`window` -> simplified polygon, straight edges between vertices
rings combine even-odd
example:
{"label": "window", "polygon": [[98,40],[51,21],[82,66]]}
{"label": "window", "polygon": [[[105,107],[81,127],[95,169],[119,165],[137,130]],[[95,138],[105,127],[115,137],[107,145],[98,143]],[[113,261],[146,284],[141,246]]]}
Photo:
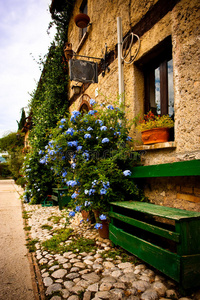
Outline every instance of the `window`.
{"label": "window", "polygon": [[172,55],[171,38],[169,44],[169,38],[165,42],[156,49],[154,49],[154,57],[150,56],[151,58],[148,63],[144,64],[145,89],[145,105],[144,109],[146,114],[150,110],[155,114],[160,115],[169,114],[173,119],[174,115],[174,101],[173,78],[173,62]]}
{"label": "window", "polygon": [[[80,8],[80,12],[85,14],[89,13],[88,12],[87,0],[83,1]],[[82,28],[81,31],[80,39],[82,39],[82,38],[87,31],[87,26],[86,28]]]}

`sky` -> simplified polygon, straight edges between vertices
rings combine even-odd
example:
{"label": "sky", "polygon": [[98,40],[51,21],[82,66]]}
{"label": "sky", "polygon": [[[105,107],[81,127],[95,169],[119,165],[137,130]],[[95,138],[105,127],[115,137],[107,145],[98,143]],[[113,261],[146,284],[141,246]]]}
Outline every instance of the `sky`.
{"label": "sky", "polygon": [[17,121],[19,121],[21,116],[21,110],[24,106],[26,112],[30,98],[30,93],[32,93],[36,87],[41,74],[38,63],[40,55],[42,57],[48,53],[48,49],[54,36],[55,30],[54,28],[50,30],[50,35],[47,34],[48,25],[51,20],[51,16],[49,10],[49,5],[51,4],[51,0],[0,0],[0,138],[9,133],[10,132],[16,132],[18,128]]}

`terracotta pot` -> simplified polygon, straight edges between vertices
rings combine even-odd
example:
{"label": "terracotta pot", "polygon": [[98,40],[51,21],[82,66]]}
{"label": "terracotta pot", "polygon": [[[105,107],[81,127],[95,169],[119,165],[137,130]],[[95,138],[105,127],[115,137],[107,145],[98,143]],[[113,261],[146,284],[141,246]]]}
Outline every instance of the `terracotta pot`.
{"label": "terracotta pot", "polygon": [[74,20],[76,24],[79,28],[83,28],[87,27],[90,21],[90,19],[88,15],[81,13],[77,15],[74,17]]}
{"label": "terracotta pot", "polygon": [[89,211],[81,210],[81,213],[84,220],[90,219],[90,212]]}
{"label": "terracotta pot", "polygon": [[100,215],[99,211],[95,210],[93,210],[94,215],[97,223],[98,223],[102,224],[102,228],[100,229],[98,229],[99,235],[101,238],[108,239],[109,237],[109,224],[107,220],[99,220],[99,215]]}
{"label": "terracotta pot", "polygon": [[166,142],[169,140],[169,128],[156,128],[147,130],[141,132],[142,134],[142,138],[143,144],[150,144]]}
{"label": "terracotta pot", "polygon": [[98,229],[99,235],[101,238],[108,239],[109,237],[109,225],[107,221],[105,220],[98,222],[102,224],[102,228],[100,229]]}

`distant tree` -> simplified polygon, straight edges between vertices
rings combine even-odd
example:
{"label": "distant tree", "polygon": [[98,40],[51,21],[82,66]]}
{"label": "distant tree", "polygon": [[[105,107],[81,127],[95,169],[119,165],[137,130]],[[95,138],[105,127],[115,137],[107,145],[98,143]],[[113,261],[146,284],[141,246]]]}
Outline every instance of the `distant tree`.
{"label": "distant tree", "polygon": [[21,131],[24,126],[26,120],[26,116],[24,108],[22,108],[21,111],[21,116],[20,121],[17,121],[18,125],[18,131]]}
{"label": "distant tree", "polygon": [[9,153],[13,151],[16,147],[23,147],[23,139],[24,141],[23,135],[21,135],[16,132],[11,132],[4,136],[5,137],[0,138],[0,151],[7,151]]}
{"label": "distant tree", "polygon": [[8,168],[11,173],[13,178],[16,180],[21,177],[21,175],[20,171],[23,163],[24,157],[24,155],[22,151],[23,150],[24,142],[24,136],[22,133],[12,132],[5,136],[0,139],[0,151],[4,151],[8,152],[7,165]]}

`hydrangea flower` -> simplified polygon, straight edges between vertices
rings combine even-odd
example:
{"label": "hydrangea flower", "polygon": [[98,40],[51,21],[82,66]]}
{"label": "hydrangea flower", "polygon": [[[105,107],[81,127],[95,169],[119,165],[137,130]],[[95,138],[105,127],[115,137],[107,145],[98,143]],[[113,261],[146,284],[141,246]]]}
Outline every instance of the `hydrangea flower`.
{"label": "hydrangea flower", "polygon": [[93,129],[90,125],[87,129],[87,131],[92,131]]}
{"label": "hydrangea flower", "polygon": [[105,126],[101,126],[100,129],[102,131],[106,131],[107,129],[107,127]]}
{"label": "hydrangea flower", "polygon": [[129,136],[125,139],[128,141],[132,140],[133,139]]}
{"label": "hydrangea flower", "polygon": [[102,182],[104,188],[106,189],[110,187],[110,185],[109,181],[105,182]]}
{"label": "hydrangea flower", "polygon": [[99,119],[95,121],[95,123],[99,123],[101,127],[103,125],[103,121]]}
{"label": "hydrangea flower", "polygon": [[103,214],[99,216],[99,219],[102,220],[106,220],[107,219],[106,215]]}
{"label": "hydrangea flower", "polygon": [[108,143],[109,141],[109,139],[107,138],[103,138],[102,141],[102,143]]}
{"label": "hydrangea flower", "polygon": [[103,187],[100,191],[101,196],[102,195],[105,195],[107,192],[108,191],[104,188]]}
{"label": "hydrangea flower", "polygon": [[78,195],[75,191],[71,196],[72,199],[75,199]]}
{"label": "hydrangea flower", "polygon": [[71,166],[72,169],[75,169],[76,165],[76,163],[72,163]]}
{"label": "hydrangea flower", "polygon": [[74,211],[70,211],[69,213],[69,217],[74,217],[75,216],[75,212]]}
{"label": "hydrangea flower", "polygon": [[94,227],[96,229],[102,229],[103,228],[102,224],[98,223],[96,223]]}
{"label": "hydrangea flower", "polygon": [[[89,201],[85,201],[84,205],[86,206],[86,207],[91,205],[91,202]],[[86,189],[85,191],[87,191]]]}
{"label": "hydrangea flower", "polygon": [[88,195],[89,193],[89,196],[93,195],[96,191],[95,189],[90,189]]}
{"label": "hydrangea flower", "polygon": [[123,170],[123,174],[126,176],[129,176],[133,173],[129,170],[125,170],[124,172]]}
{"label": "hydrangea flower", "polygon": [[90,115],[94,115],[97,111],[95,110],[91,110],[87,113]]}
{"label": "hydrangea flower", "polygon": [[85,159],[86,157],[86,161],[90,160],[89,159],[89,152],[88,154],[87,149],[82,155]]}
{"label": "hydrangea flower", "polygon": [[65,120],[67,119],[63,118],[59,121],[63,124],[65,122],[67,121]]}
{"label": "hydrangea flower", "polygon": [[92,187],[96,186],[97,183],[98,185],[98,181],[96,180],[95,179],[92,183]]}
{"label": "hydrangea flower", "polygon": [[66,134],[70,134],[72,136],[74,134],[75,130],[72,128],[68,128],[66,132]]}
{"label": "hydrangea flower", "polygon": [[90,138],[91,138],[91,134],[85,134],[84,137],[85,139]]}
{"label": "hydrangea flower", "polygon": [[44,158],[41,158],[39,162],[42,164],[47,164],[47,157],[42,157]]}
{"label": "hydrangea flower", "polygon": [[62,177],[66,177],[67,176],[67,172],[65,170],[62,174]]}
{"label": "hydrangea flower", "polygon": [[78,145],[78,141],[71,141],[67,143],[69,144],[68,145],[72,147],[74,146],[77,147]]}
{"label": "hydrangea flower", "polygon": [[97,103],[96,102],[94,99],[90,99],[90,105],[92,106]]}
{"label": "hydrangea flower", "polygon": [[77,146],[77,151],[80,151],[82,148],[82,146]]}
{"label": "hydrangea flower", "polygon": [[115,136],[118,135],[120,136],[121,134],[121,132],[117,131],[119,132],[115,132],[114,134]]}
{"label": "hydrangea flower", "polygon": [[73,188],[76,184],[77,186],[77,181],[73,180],[70,180],[66,182],[67,186],[72,186]]}
{"label": "hydrangea flower", "polygon": [[78,206],[77,205],[75,210],[78,212],[82,211],[81,210],[81,205]]}
{"label": "hydrangea flower", "polygon": [[107,108],[111,110],[114,110],[114,107],[112,105],[108,105]]}
{"label": "hydrangea flower", "polygon": [[78,111],[74,111],[73,110],[72,115],[70,119],[70,121],[74,122],[76,119],[76,117],[80,115],[81,113]]}
{"label": "hydrangea flower", "polygon": [[48,151],[49,155],[52,155],[56,152],[53,150],[49,150],[48,148]]}

